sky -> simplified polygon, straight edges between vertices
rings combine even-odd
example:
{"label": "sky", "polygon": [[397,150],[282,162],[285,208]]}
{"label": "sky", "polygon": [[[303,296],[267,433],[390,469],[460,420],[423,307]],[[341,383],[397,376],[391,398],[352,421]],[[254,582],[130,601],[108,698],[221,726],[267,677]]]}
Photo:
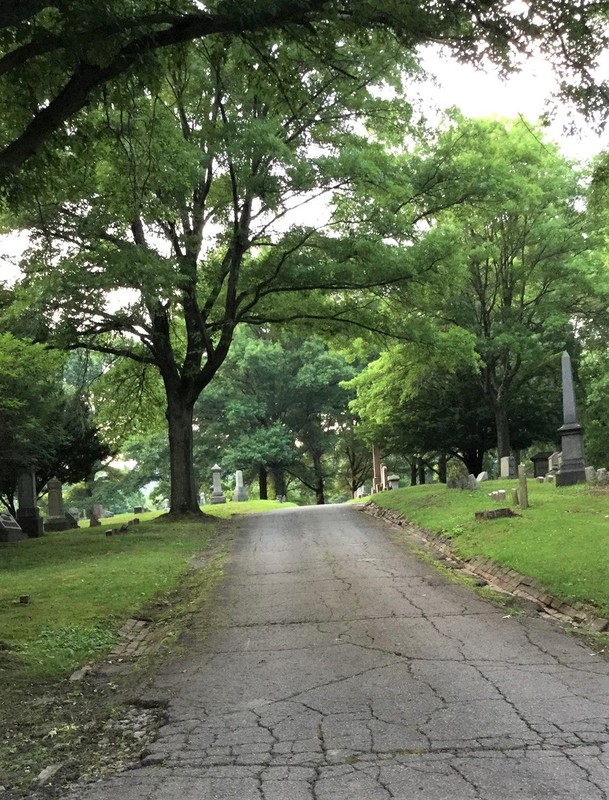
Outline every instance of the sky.
{"label": "sky", "polygon": [[[457,106],[466,116],[475,117],[495,116],[511,119],[521,115],[534,124],[548,109],[548,103],[552,106],[552,98],[559,88],[550,63],[540,57],[528,59],[520,72],[514,73],[505,81],[501,80],[491,66],[485,65],[481,70],[470,64],[461,64],[442,55],[437,49],[427,48],[422,53],[423,68],[437,78],[438,84],[426,83],[425,88],[429,98],[442,108]],[[565,132],[569,122],[568,114],[559,110],[546,132],[549,138],[555,141],[567,157],[579,161],[586,161],[603,149],[609,147],[609,131],[599,136],[580,114],[575,116],[577,133]]]}
{"label": "sky", "polygon": [[[535,122],[547,109],[547,105],[557,87],[550,64],[540,58],[532,58],[527,61],[521,72],[511,75],[508,80],[502,81],[489,65],[480,70],[471,65],[459,64],[432,47],[422,50],[423,67],[437,80],[420,86],[417,90],[428,112],[431,103],[439,109],[457,106],[466,116],[516,118],[521,115],[531,122]],[[569,158],[579,161],[586,161],[604,148],[609,148],[609,131],[599,136],[583,118],[578,119],[578,133],[566,132],[568,120],[566,114],[559,113],[546,132],[549,137],[558,143],[563,153]],[[14,280],[18,273],[16,263],[27,242],[26,236],[0,236],[0,280]]]}

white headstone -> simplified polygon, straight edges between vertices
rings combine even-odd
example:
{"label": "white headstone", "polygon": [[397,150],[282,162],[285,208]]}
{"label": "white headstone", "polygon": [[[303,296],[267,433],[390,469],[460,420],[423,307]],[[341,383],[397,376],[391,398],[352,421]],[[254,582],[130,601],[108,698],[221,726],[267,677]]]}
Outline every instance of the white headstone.
{"label": "white headstone", "polygon": [[235,474],[235,490],[233,496],[233,501],[239,502],[243,502],[248,500],[248,495],[243,483],[243,474],[241,470],[237,470]]}
{"label": "white headstone", "polygon": [[507,456],[501,458],[500,463],[500,474],[501,478],[512,478],[517,476],[515,460],[513,456]]}
{"label": "white headstone", "polygon": [[226,498],[222,490],[221,481],[221,467],[216,463],[212,468],[212,473],[213,489],[211,501],[212,504],[219,504],[226,503]]}

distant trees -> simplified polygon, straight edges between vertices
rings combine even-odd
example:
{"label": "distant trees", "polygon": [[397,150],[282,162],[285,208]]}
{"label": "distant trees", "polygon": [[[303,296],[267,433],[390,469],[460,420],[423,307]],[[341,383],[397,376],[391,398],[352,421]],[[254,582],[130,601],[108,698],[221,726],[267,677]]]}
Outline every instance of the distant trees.
{"label": "distant trees", "polygon": [[[334,491],[337,483],[337,474],[344,466],[344,458],[337,457],[337,439],[345,443],[344,457],[356,455],[355,444],[349,448],[343,432],[352,416],[348,411],[349,392],[342,387],[342,381],[352,377],[355,372],[339,353],[331,351],[320,338],[284,333],[274,336],[250,329],[243,329],[236,337],[233,348],[217,377],[194,409],[198,435],[194,454],[199,460],[206,451],[209,467],[216,459],[231,469],[240,468],[259,481],[261,498],[266,499],[267,478],[271,479],[275,495],[286,495],[287,478],[292,477],[303,483],[313,494],[317,503],[325,503],[328,482]],[[344,484],[343,492],[352,483],[355,464]]]}
{"label": "distant trees", "polygon": [[0,499],[11,511],[15,511],[15,497],[18,473],[25,468],[35,468],[38,491],[42,490],[48,480],[54,476],[65,482],[76,482],[88,477],[96,465],[109,456],[109,451],[100,438],[89,408],[82,397],[68,392],[62,383],[61,375],[64,358],[62,354],[50,351],[43,346],[19,339],[8,333],[1,333],[0,341]]}

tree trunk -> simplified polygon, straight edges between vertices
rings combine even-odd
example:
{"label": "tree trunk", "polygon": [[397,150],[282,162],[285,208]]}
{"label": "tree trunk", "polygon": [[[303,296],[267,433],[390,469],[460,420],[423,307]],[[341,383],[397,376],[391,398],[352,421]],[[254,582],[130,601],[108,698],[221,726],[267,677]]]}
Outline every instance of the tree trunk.
{"label": "tree trunk", "polygon": [[169,435],[171,488],[170,499],[170,514],[192,513],[201,514],[193,463],[193,432],[192,428],[194,403],[177,395],[169,397],[166,413]]}
{"label": "tree trunk", "polygon": [[272,467],[271,472],[276,499],[280,496],[286,497],[287,493],[284,468],[280,467]]}
{"label": "tree trunk", "polygon": [[440,453],[438,460],[438,479],[440,483],[447,483],[447,457],[445,453]]}
{"label": "tree trunk", "polygon": [[418,468],[417,470],[418,464],[416,456],[412,456],[410,462],[410,480],[411,486],[417,486],[417,474]]}
{"label": "tree trunk", "polygon": [[321,461],[321,454],[315,453],[312,458],[315,480],[315,488],[316,504],[320,505],[325,504],[324,486],[323,473]]}
{"label": "tree trunk", "polygon": [[424,485],[426,483],[425,468],[425,464],[423,458],[419,456],[418,463],[418,481],[420,485]]}
{"label": "tree trunk", "polygon": [[259,500],[268,500],[268,495],[267,470],[262,463],[259,467]]}
{"label": "tree trunk", "polygon": [[496,429],[497,435],[497,452],[498,460],[504,457],[511,455],[511,449],[509,423],[507,409],[502,403],[497,403],[494,410],[495,414]]}
{"label": "tree trunk", "polygon": [[462,459],[467,469],[469,474],[476,476],[481,472],[483,467],[484,452],[483,450],[471,449],[473,450],[464,451]]}

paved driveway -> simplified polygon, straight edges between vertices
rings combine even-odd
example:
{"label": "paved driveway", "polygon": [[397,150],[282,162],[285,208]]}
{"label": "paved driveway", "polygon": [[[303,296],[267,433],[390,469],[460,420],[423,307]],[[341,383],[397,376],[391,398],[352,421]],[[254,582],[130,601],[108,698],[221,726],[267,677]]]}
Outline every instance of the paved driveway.
{"label": "paved driveway", "polygon": [[609,797],[609,664],[548,621],[532,616],[505,618],[505,612],[439,575],[390,541],[387,526],[350,506],[329,506],[272,512],[245,519],[240,525],[237,548],[218,600],[218,625],[208,640],[192,646],[187,657],[168,666],[154,690],[170,697],[169,718],[143,767],[86,788],[77,795],[84,800],[383,800],[530,800],[565,798],[596,800]]}

